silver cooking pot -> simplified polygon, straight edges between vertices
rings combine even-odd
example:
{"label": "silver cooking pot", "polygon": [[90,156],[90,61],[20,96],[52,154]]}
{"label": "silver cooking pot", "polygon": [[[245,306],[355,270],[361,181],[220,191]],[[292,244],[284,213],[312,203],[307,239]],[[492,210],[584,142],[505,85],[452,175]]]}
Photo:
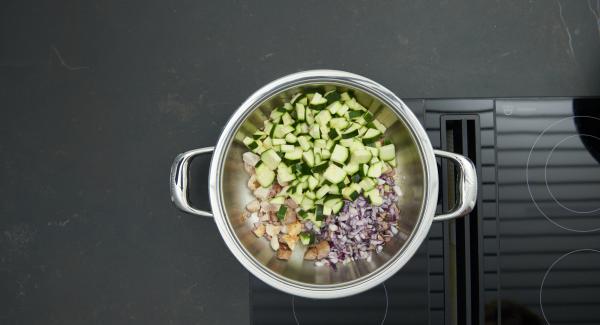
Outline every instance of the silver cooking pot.
{"label": "silver cooking pot", "polygon": [[[414,254],[425,239],[433,221],[441,221],[463,216],[471,211],[476,201],[477,191],[477,177],[473,163],[467,158],[457,154],[433,149],[424,129],[407,106],[389,90],[377,83],[361,76],[345,72],[332,70],[311,70],[292,74],[271,82],[254,93],[237,109],[225,126],[215,147],[209,147],[189,151],[177,156],[171,168],[170,185],[172,200],[179,209],[189,213],[213,218],[226,244],[239,262],[255,276],[275,288],[294,295],[312,298],[338,298],[363,292],[383,282],[403,267]],[[361,260],[338,266],[336,270],[326,266],[316,267],[312,261],[279,261],[265,239],[255,237],[251,230],[251,226],[240,218],[246,204],[254,199],[247,185],[248,176],[243,169],[242,154],[247,150],[241,140],[259,128],[268,117],[271,110],[281,105],[295,93],[316,86],[343,91],[351,89],[361,104],[369,109],[387,128],[385,136],[393,142],[396,148],[398,183],[403,194],[397,202],[400,211],[399,234],[384,246],[384,250],[369,260]],[[209,193],[212,212],[202,211],[190,205],[187,196],[189,162],[197,155],[213,153],[209,173]],[[436,156],[449,159],[454,162],[460,171],[458,179],[459,198],[454,210],[442,215],[435,215],[439,185]]]}

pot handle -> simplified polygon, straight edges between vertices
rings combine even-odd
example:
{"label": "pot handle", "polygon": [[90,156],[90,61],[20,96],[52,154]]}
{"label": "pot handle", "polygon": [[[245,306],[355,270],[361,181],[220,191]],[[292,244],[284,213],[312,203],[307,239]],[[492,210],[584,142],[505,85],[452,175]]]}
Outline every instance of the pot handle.
{"label": "pot handle", "polygon": [[458,193],[459,197],[459,201],[457,207],[451,211],[434,217],[434,221],[444,221],[449,220],[463,216],[471,212],[477,200],[477,176],[475,166],[469,158],[455,153],[438,150],[434,150],[434,154],[442,158],[446,158],[452,160],[457,166],[459,170],[459,175],[458,179],[459,185],[459,189]]}
{"label": "pot handle", "polygon": [[214,147],[206,147],[204,148],[196,149],[177,155],[171,167],[170,176],[170,185],[171,199],[176,206],[176,207],[185,212],[202,216],[210,217],[214,216],[211,212],[199,210],[191,206],[188,200],[188,169],[190,161],[196,156],[207,153],[211,153],[214,151]]}

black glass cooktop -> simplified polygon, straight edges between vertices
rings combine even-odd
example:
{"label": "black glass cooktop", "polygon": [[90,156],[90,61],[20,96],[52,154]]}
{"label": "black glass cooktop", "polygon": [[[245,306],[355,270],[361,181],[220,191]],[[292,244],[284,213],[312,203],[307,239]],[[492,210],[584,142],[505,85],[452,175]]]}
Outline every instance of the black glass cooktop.
{"label": "black glass cooktop", "polygon": [[[518,98],[514,99],[458,99],[410,100],[406,101],[425,127],[434,147],[467,155],[476,163],[479,177],[479,198],[475,210],[466,218],[444,223],[434,223],[428,239],[415,256],[400,272],[380,286],[362,294],[338,300],[313,300],[291,296],[273,289],[251,276],[251,320],[253,324],[576,324],[600,324],[600,98]],[[439,210],[451,208],[453,193],[453,172],[444,163],[440,168],[442,183],[449,185],[440,189]]]}

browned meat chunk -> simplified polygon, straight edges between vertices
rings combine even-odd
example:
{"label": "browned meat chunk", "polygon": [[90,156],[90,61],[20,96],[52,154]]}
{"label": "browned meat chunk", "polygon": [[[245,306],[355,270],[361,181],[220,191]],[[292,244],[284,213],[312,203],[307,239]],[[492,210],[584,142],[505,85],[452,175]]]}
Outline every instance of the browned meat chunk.
{"label": "browned meat chunk", "polygon": [[286,244],[280,244],[279,248],[276,255],[278,259],[284,260],[288,260],[290,257],[292,253],[292,252]]}
{"label": "browned meat chunk", "polygon": [[317,248],[315,247],[309,247],[305,253],[304,255],[304,259],[307,260],[315,260],[317,257]]}
{"label": "browned meat chunk", "polygon": [[322,259],[328,256],[329,252],[330,252],[330,248],[329,243],[325,240],[323,240],[316,245],[317,251],[317,257],[318,259]]}

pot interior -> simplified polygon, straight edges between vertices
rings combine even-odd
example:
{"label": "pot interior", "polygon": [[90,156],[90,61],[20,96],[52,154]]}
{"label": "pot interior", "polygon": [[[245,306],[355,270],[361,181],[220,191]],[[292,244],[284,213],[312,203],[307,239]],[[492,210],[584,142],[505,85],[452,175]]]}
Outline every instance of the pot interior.
{"label": "pot interior", "polygon": [[[386,263],[401,254],[403,247],[419,224],[424,206],[426,179],[422,156],[412,131],[398,114],[373,95],[363,90],[343,85],[323,84],[306,84],[288,89],[268,99],[257,106],[235,132],[235,136],[226,152],[221,186],[226,216],[240,244],[255,261],[286,281],[294,281],[305,286],[334,286],[346,284],[371,274],[382,268]],[[268,241],[264,238],[258,238],[251,232],[252,226],[242,220],[241,215],[247,203],[251,202],[254,198],[247,186],[249,176],[243,169],[242,154],[247,151],[241,140],[263,126],[263,121],[267,119],[271,111],[280,106],[297,92],[308,90],[315,87],[320,87],[326,90],[336,89],[341,92],[351,89],[360,103],[371,111],[377,119],[387,127],[385,136],[395,144],[397,164],[396,171],[396,181],[403,194],[397,202],[400,212],[399,233],[386,243],[382,252],[373,255],[370,261],[362,260],[345,264],[337,263],[337,271],[328,266],[315,267],[314,262],[302,260],[304,249],[298,244],[291,259],[287,261],[278,260]]]}

